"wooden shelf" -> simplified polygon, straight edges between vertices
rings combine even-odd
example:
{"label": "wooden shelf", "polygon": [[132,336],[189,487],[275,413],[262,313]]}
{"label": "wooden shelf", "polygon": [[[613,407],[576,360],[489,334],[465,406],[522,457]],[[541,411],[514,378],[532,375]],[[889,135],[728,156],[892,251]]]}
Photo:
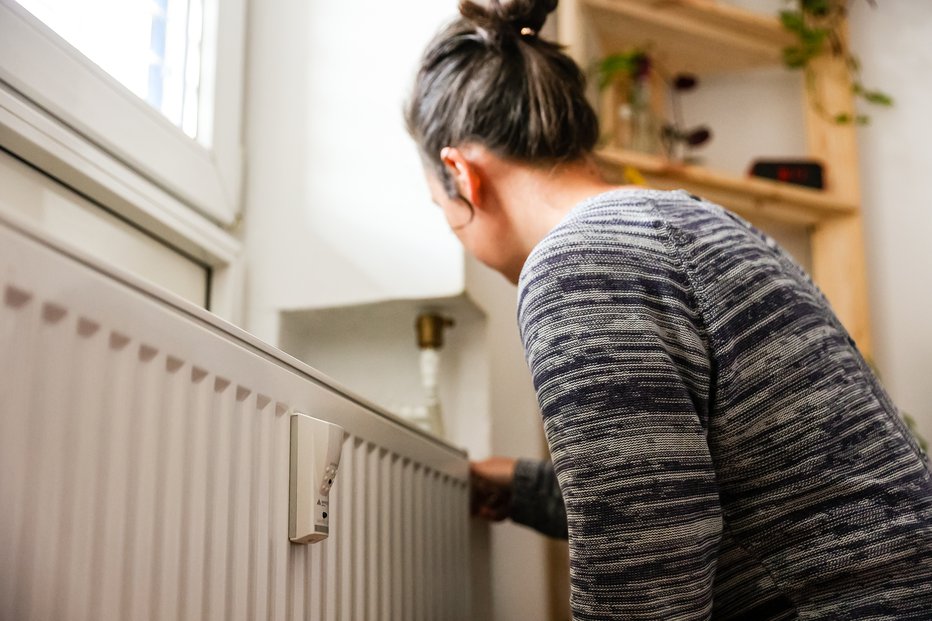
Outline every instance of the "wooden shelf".
{"label": "wooden shelf", "polygon": [[662,189],[683,189],[723,206],[752,221],[769,220],[804,226],[811,226],[835,217],[856,214],[859,206],[821,191],[759,178],[741,178],[715,172],[702,167],[682,165],[658,156],[605,147],[596,153],[610,176],[619,181],[623,167],[633,167],[645,177],[651,187]]}
{"label": "wooden shelf", "polygon": [[595,34],[602,55],[643,46],[656,58],[663,69],[671,73],[684,71],[699,74],[708,74],[770,66],[780,66],[782,62],[782,49],[793,42],[792,36],[784,30],[776,18],[721,4],[714,0],[580,0],[584,19]]}

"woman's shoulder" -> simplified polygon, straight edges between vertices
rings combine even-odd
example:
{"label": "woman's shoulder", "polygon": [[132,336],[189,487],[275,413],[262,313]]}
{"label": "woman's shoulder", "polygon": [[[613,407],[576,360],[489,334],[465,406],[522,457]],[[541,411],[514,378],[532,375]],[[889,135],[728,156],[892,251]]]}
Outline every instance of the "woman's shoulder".
{"label": "woman's shoulder", "polygon": [[565,273],[577,273],[581,270],[601,270],[618,267],[626,264],[633,268],[654,269],[674,269],[676,262],[665,258],[672,259],[665,238],[668,234],[668,224],[662,210],[658,206],[688,208],[696,201],[683,190],[668,191],[637,188],[620,188],[593,196],[577,204],[552,231],[538,243],[529,255],[519,281],[519,288],[530,285],[543,277],[553,277]]}
{"label": "woman's shoulder", "polygon": [[670,306],[670,310],[691,313],[691,284],[682,260],[669,241],[670,234],[668,224],[658,206],[681,204],[686,208],[693,199],[684,191],[632,190],[615,190],[590,198],[576,206],[531,252],[523,268],[518,284],[518,318],[521,325],[530,323],[535,316],[552,316],[557,308],[571,313],[595,300],[617,298],[620,294],[630,301],[636,298],[647,304]]}

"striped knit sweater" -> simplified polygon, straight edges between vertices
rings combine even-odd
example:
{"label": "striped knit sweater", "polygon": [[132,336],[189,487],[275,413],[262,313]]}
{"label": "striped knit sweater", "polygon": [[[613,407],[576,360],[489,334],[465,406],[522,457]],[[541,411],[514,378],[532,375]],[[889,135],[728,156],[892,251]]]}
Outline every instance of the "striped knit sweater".
{"label": "striped knit sweater", "polygon": [[[574,619],[748,619],[932,619],[932,481],[925,457],[827,303],[800,268],[770,239],[728,211],[679,191],[617,190],[581,202],[532,252],[519,279],[519,324],[565,509],[570,551]],[[545,515],[554,515],[552,498]]]}

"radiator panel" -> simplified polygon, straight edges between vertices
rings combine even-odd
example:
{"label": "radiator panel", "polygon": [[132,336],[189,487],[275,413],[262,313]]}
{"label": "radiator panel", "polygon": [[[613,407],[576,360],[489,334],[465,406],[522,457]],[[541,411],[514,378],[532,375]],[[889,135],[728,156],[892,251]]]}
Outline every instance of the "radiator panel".
{"label": "radiator panel", "polygon": [[[53,247],[17,225],[0,222],[0,496],[7,504],[0,516],[0,619],[374,619],[468,619],[467,463],[463,454],[410,428],[327,383],[322,377],[193,308],[77,255]],[[301,547],[288,542],[289,415],[296,410],[334,422],[347,429],[340,470],[332,494],[331,536],[322,543]]]}

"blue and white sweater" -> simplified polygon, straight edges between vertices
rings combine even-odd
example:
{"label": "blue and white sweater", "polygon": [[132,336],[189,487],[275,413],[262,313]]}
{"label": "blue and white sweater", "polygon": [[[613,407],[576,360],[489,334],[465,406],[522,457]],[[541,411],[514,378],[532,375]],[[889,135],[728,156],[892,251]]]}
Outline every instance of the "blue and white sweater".
{"label": "blue and white sweater", "polygon": [[[519,279],[519,324],[565,509],[571,560],[572,606],[575,619],[675,620],[714,619],[932,619],[932,482],[925,458],[848,335],[808,277],[773,241],[728,211],[679,191],[617,190],[581,202],[532,252]],[[560,535],[562,511],[537,480],[542,505],[536,526]],[[526,462],[519,470],[519,489],[530,477]]]}

